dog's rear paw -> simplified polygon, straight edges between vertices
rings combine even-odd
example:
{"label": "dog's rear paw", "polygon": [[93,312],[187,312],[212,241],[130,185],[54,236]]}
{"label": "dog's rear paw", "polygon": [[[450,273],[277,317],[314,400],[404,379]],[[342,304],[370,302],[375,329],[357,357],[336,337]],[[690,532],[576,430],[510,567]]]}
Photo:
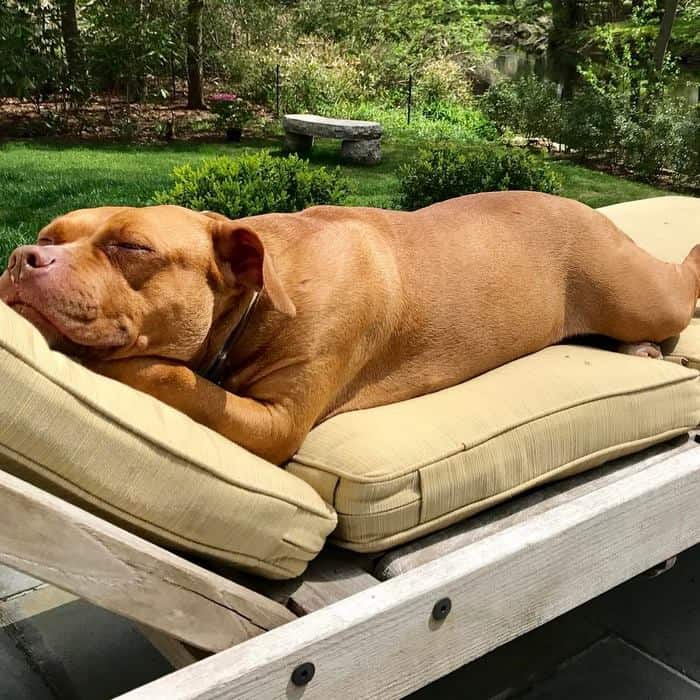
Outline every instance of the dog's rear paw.
{"label": "dog's rear paw", "polygon": [[643,342],[639,343],[621,343],[618,347],[618,351],[624,354],[626,354],[654,359],[663,359],[663,355],[660,347],[658,344],[651,342]]}

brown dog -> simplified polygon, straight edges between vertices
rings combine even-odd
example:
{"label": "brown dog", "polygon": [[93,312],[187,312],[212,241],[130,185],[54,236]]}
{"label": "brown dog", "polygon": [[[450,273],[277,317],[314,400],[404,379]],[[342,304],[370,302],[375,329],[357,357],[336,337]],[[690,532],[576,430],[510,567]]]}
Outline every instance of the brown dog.
{"label": "brown dog", "polygon": [[[680,333],[690,321],[699,292],[700,246],[696,246],[681,265],[664,263],[644,252],[602,215],[577,202],[536,193],[510,192],[465,196],[410,213],[361,208],[316,207],[297,214],[270,214],[233,221],[173,207],[83,209],[56,219],[41,231],[36,245],[18,247],[0,281],[0,297],[39,327],[53,347],[81,358],[89,367],[158,397],[253,452],[279,464],[292,455],[313,425],[339,412],[397,401],[446,387],[571,336],[600,333],[626,343],[659,342]],[[221,379],[221,387],[200,375]]]}

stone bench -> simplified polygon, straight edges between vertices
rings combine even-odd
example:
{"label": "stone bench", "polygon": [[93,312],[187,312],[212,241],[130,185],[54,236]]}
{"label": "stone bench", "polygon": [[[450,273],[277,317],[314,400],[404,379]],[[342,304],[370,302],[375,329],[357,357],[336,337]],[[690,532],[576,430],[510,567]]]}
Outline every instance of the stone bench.
{"label": "stone bench", "polygon": [[307,152],[312,148],[314,137],[341,139],[341,155],[349,161],[367,164],[375,164],[381,162],[381,151],[380,142],[383,129],[379,123],[375,122],[340,119],[333,119],[311,114],[293,114],[284,116],[283,123],[285,134],[285,146],[288,151]]}

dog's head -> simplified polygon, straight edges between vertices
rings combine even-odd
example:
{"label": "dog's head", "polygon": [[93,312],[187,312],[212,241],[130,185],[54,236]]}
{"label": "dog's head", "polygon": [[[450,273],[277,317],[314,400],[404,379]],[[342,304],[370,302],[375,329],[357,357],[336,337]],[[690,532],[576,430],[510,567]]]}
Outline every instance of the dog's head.
{"label": "dog's head", "polygon": [[39,232],[36,244],[18,247],[10,257],[7,269],[0,278],[0,298],[29,320],[41,331],[52,347],[68,353],[104,359],[138,356],[156,356],[189,363],[195,361],[205,350],[213,325],[247,297],[249,289],[264,290],[273,307],[285,314],[294,315],[294,307],[280,283],[271,260],[259,236],[251,228],[220,216],[197,213],[174,205],[141,208],[113,207],[79,210],[57,218]]}

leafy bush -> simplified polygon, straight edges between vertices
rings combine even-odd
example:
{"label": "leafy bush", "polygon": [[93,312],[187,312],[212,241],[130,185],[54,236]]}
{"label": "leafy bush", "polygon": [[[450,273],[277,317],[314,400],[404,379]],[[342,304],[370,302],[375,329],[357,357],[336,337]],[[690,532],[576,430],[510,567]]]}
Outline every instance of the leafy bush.
{"label": "leafy bush", "polygon": [[333,109],[329,109],[325,114],[330,117],[377,121],[381,123],[386,134],[392,137],[409,137],[413,139],[428,139],[432,141],[446,139],[454,139],[466,141],[483,140],[495,140],[498,136],[496,129],[480,110],[468,104],[458,104],[451,102],[440,102],[429,105],[413,105],[410,125],[406,120],[406,106],[396,107],[380,103],[362,101],[350,102],[340,101]]}
{"label": "leafy bush", "polygon": [[654,104],[649,104],[632,114],[627,113],[617,118],[621,125],[620,134],[620,143],[621,159],[626,167],[632,170],[640,179],[651,182],[657,178],[663,169],[671,165],[675,154],[682,150],[681,135],[679,127],[683,122],[684,110],[676,101],[661,98]]}
{"label": "leafy bush", "polygon": [[561,126],[561,105],[556,84],[538,79],[533,76],[529,76],[516,81],[502,81],[492,86],[482,97],[481,106],[485,113],[495,124],[502,133],[509,129],[514,132],[530,137],[542,137],[559,141]]}
{"label": "leafy bush", "polygon": [[154,200],[161,204],[176,204],[196,210],[212,210],[234,219],[269,212],[294,212],[316,204],[340,204],[348,194],[348,186],[337,170],[329,170],[323,167],[311,168],[308,162],[295,155],[284,157],[274,157],[268,152],[262,152],[244,155],[238,158],[220,157],[206,160],[195,166],[186,164],[173,170],[174,183],[170,190],[156,194]]}
{"label": "leafy bush", "polygon": [[533,190],[551,193],[557,192],[560,186],[554,174],[541,158],[532,156],[523,151],[503,149],[489,145],[472,145],[465,148],[446,143],[437,145],[430,149],[421,150],[416,158],[399,169],[399,177],[402,208],[412,210],[453,197],[477,192],[507,190]]}
{"label": "leafy bush", "polygon": [[251,105],[236,94],[230,93],[219,93],[211,95],[209,99],[210,111],[215,114],[217,118],[217,122],[221,128],[237,127],[242,128],[248,124],[253,116],[253,111]]}
{"label": "leafy bush", "polygon": [[697,186],[700,181],[700,104],[690,108],[685,118],[677,124],[676,131],[680,145],[672,155],[672,166],[676,174],[677,179],[681,182],[693,183]]}
{"label": "leafy bush", "polygon": [[565,104],[561,130],[561,141],[583,158],[602,155],[619,145],[622,103],[609,94],[602,93],[590,87],[584,87],[577,92],[570,101]]}

